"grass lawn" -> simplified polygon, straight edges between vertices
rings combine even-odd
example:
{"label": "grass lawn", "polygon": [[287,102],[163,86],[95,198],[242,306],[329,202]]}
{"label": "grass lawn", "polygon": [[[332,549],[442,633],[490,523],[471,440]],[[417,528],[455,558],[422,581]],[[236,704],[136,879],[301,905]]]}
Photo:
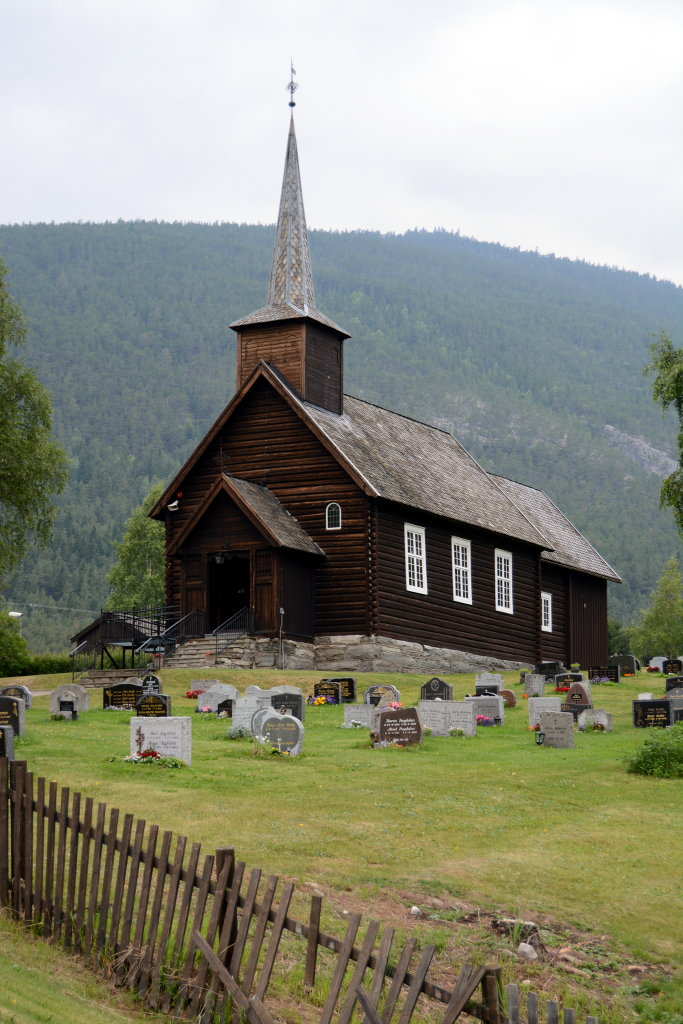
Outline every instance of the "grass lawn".
{"label": "grass lawn", "polygon": [[[682,782],[628,775],[619,758],[642,744],[648,732],[632,728],[631,700],[642,690],[664,693],[664,680],[647,676],[593,688],[593,704],[613,714],[614,732],[576,734],[574,750],[537,748],[515,672],[505,676],[519,700],[501,728],[479,728],[476,738],[427,738],[420,748],[371,750],[367,730],[344,730],[341,707],[306,708],[304,751],[296,758],[254,756],[254,741],[226,741],[228,721],[192,713],[196,702],[183,699],[191,680],[206,676],[237,685],[292,683],[311,693],[319,673],[211,670],[203,671],[161,670],[165,693],[172,695],[173,713],[193,715],[193,766],[178,770],[143,768],[108,759],[128,754],[130,713],[101,711],[100,691],[91,692],[92,709],[76,722],[50,721],[47,697],[36,697],[27,718],[27,736],[16,741],[16,753],[34,772],[203,843],[204,850],[233,845],[239,860],[296,881],[302,889],[320,888],[329,896],[330,930],[341,935],[343,910],[359,910],[408,930],[417,928],[422,941],[437,944],[443,969],[466,958],[504,966],[506,980],[530,981],[532,989],[584,1012],[593,1007],[603,1021],[618,1020],[626,1007],[643,1019],[683,1022],[683,993],[673,973],[679,962],[683,930],[680,899]],[[495,929],[500,915],[537,921],[549,955],[541,964],[522,964],[514,957],[512,940]],[[356,675],[359,696],[372,681],[395,682],[406,705],[416,703],[424,676],[372,676]],[[474,675],[447,676],[457,699],[474,690]],[[53,676],[31,680],[33,690],[50,689],[69,678]],[[417,925],[408,913],[414,904],[423,911]]]}

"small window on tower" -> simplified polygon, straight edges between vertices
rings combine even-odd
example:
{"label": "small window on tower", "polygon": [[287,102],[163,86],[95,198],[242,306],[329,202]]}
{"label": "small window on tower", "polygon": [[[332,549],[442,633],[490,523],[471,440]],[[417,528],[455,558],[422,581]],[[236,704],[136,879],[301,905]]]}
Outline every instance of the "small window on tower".
{"label": "small window on tower", "polygon": [[334,502],[327,505],[326,510],[326,530],[340,530],[342,520],[341,511],[341,507],[338,503]]}

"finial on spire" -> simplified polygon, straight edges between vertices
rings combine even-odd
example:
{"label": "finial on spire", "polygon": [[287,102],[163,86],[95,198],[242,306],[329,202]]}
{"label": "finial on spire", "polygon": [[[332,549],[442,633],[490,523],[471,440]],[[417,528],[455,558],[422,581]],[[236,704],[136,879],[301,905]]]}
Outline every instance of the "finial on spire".
{"label": "finial on spire", "polygon": [[287,85],[286,88],[290,95],[289,107],[294,108],[296,104],[294,100],[294,93],[298,88],[298,84],[293,80],[296,72],[293,66],[293,62],[290,60],[290,81]]}

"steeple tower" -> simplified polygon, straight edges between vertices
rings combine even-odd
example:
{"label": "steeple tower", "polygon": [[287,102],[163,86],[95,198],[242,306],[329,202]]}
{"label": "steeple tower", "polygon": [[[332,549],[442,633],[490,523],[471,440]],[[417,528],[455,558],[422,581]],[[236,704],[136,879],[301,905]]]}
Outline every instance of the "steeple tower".
{"label": "steeple tower", "polygon": [[343,340],[350,336],[316,308],[293,116],[290,122],[280,203],[266,307],[230,325],[237,333],[237,388],[243,383],[260,360],[272,363],[305,400],[341,414],[343,398]]}

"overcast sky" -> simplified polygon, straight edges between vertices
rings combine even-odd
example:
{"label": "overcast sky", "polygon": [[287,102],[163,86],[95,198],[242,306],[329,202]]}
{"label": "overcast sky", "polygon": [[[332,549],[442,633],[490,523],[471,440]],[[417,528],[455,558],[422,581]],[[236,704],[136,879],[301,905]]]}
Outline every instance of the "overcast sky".
{"label": "overcast sky", "polygon": [[299,81],[295,119],[309,228],[394,230],[443,227],[483,240],[626,268],[683,283],[683,0],[343,0],[0,0],[0,223],[150,219],[273,223],[277,210],[289,116],[286,87],[292,57]]}

